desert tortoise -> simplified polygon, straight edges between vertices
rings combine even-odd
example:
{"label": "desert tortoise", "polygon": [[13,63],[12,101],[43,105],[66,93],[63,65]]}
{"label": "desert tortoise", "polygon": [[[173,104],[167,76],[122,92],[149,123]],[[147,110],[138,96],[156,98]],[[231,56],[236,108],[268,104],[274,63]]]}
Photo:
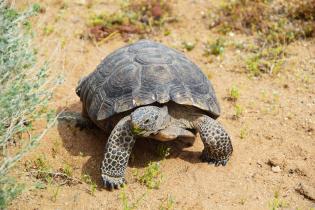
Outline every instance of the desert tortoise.
{"label": "desert tortoise", "polygon": [[126,182],[124,176],[128,161],[137,136],[152,138],[164,141],[172,140],[178,137],[195,137],[195,133],[191,132],[193,130],[199,132],[204,145],[201,157],[203,161],[225,166],[233,150],[230,138],[220,123],[214,120],[220,115],[220,108],[213,88],[210,82],[197,65],[193,63],[181,53],[162,44],[148,40],[141,40],[135,43],[118,49],[104,59],[94,72],[80,80],[76,92],[83,104],[83,113],[76,119],[81,125],[88,125],[92,122],[105,131],[109,123],[116,123],[107,142],[101,170],[104,186],[109,189],[118,188]]}

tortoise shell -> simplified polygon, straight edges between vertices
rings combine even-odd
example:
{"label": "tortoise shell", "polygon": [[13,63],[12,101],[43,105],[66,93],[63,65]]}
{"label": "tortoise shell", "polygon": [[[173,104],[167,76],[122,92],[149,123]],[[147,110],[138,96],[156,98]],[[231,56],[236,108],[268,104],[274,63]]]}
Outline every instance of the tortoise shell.
{"label": "tortoise shell", "polygon": [[118,49],[105,58],[97,67],[95,71],[85,77],[80,81],[76,91],[82,102],[90,118],[96,120],[104,120],[117,113],[128,111],[140,106],[156,103],[164,104],[170,101],[183,105],[190,105],[205,111],[210,117],[217,118],[220,114],[220,108],[213,88],[210,82],[197,65],[193,63],[181,53],[162,44],[148,40],[141,40],[137,42]]}

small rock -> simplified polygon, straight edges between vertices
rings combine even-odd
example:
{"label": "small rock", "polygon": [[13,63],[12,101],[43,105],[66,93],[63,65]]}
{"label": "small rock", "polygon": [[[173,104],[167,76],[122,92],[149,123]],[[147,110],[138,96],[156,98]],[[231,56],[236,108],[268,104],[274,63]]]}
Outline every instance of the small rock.
{"label": "small rock", "polygon": [[277,173],[281,172],[281,170],[280,166],[272,166],[271,170],[275,173]]}
{"label": "small rock", "polygon": [[131,25],[122,25],[118,27],[119,31],[125,33],[139,33],[141,32],[140,29],[135,26]]}
{"label": "small rock", "polygon": [[207,17],[205,12],[203,11],[200,12],[202,18],[205,19]]}
{"label": "small rock", "polygon": [[285,168],[287,164],[283,155],[274,155],[272,156],[268,159],[267,164],[268,165],[272,167],[274,166],[278,166],[283,169]]}
{"label": "small rock", "polygon": [[255,163],[259,166],[258,167],[262,168],[262,163],[259,161],[258,161]]}
{"label": "small rock", "polygon": [[76,3],[80,5],[88,5],[92,3],[92,1],[90,0],[77,0]]}
{"label": "small rock", "polygon": [[156,6],[155,4],[151,10],[152,15],[154,19],[160,19],[162,15],[162,11],[163,12],[160,4],[156,4]]}
{"label": "small rock", "polygon": [[269,159],[267,163],[269,165],[273,167],[274,166],[278,166],[279,164],[279,160],[275,158],[271,158],[273,159]]}
{"label": "small rock", "polygon": [[90,37],[95,38],[96,41],[99,41],[106,37],[111,33],[109,29],[104,26],[95,26],[90,29],[90,34],[89,32]]}

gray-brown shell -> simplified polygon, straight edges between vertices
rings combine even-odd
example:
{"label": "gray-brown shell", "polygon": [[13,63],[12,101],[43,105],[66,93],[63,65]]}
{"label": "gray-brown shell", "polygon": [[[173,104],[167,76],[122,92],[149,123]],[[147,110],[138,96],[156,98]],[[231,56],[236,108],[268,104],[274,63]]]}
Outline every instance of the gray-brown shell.
{"label": "gray-brown shell", "polygon": [[161,44],[148,40],[142,40],[133,44],[126,46],[115,51],[104,59],[98,66],[95,71],[80,81],[76,91],[84,105],[88,114],[92,119],[101,120],[105,119],[115,114],[130,110],[136,107],[157,102],[162,104],[172,100],[178,104],[191,105],[206,111],[211,116],[215,118],[219,116],[220,112],[220,108],[213,88],[210,82],[197,65],[193,63],[181,53]]}

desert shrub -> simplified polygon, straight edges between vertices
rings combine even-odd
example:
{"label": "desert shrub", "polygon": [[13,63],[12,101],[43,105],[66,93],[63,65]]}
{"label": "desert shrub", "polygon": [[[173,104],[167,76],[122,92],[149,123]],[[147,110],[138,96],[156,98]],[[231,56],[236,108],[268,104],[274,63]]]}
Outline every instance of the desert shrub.
{"label": "desert shrub", "polygon": [[99,41],[108,36],[114,32],[118,32],[123,35],[132,34],[142,34],[152,32],[153,28],[158,28],[164,25],[165,23],[174,20],[171,17],[171,9],[170,5],[167,1],[161,0],[130,0],[121,5],[120,9],[110,14],[106,13],[94,14],[91,15],[88,21],[90,28],[90,36],[98,41]]}
{"label": "desert shrub", "polygon": [[291,0],[287,1],[283,0],[225,0],[219,8],[210,11],[210,28],[215,28],[217,31],[225,34],[232,31],[236,31],[250,35],[254,38],[257,51],[253,52],[251,56],[246,61],[246,70],[254,76],[258,76],[262,73],[277,74],[280,70],[286,56],[285,51],[285,46],[290,43],[299,39],[303,39],[315,36],[315,0]]}
{"label": "desert shrub", "polygon": [[[48,102],[52,94],[52,85],[47,79],[47,69],[45,66],[41,68],[36,68],[36,54],[31,44],[32,33],[31,32],[31,25],[29,21],[29,17],[36,14],[40,5],[35,5],[26,11],[20,12],[11,7],[7,1],[1,1],[0,4],[0,103],[0,198],[0,209],[4,209],[10,201],[22,192],[23,184],[18,183],[14,178],[9,175],[9,170],[28,152],[32,149],[45,134],[50,125],[53,123],[53,112],[47,108]],[[34,121],[40,122],[42,129],[33,129]]]}
{"label": "desert shrub", "polygon": [[232,31],[239,31],[243,33],[254,35],[258,35],[259,39],[262,44],[287,44],[297,39],[314,36],[315,26],[315,0],[303,0],[305,1],[295,0],[286,1],[278,0],[237,0],[233,1],[229,0],[225,0],[221,7],[220,7],[215,11],[210,11],[210,28],[217,27],[219,32],[226,33]]}
{"label": "desert shrub", "polygon": [[289,4],[289,6],[287,6],[287,12],[286,12],[290,18],[292,18],[307,21],[314,21],[315,19],[315,0],[302,0],[304,1],[296,0],[290,0],[292,1],[283,2]]}
{"label": "desert shrub", "polygon": [[206,56],[215,55],[215,56],[222,55],[224,53],[225,45],[226,47],[225,40],[221,38],[217,38],[214,42],[207,41],[209,42],[205,43],[204,55]]}
{"label": "desert shrub", "polygon": [[163,179],[163,174],[161,168],[160,162],[150,162],[146,168],[145,169],[142,175],[136,174],[137,178],[140,183],[145,185],[148,189],[159,189]]}
{"label": "desert shrub", "polygon": [[211,10],[211,16],[210,21],[211,19],[210,27],[218,27],[219,32],[226,33],[235,30],[250,34],[254,32],[263,30],[266,26],[264,20],[266,19],[269,12],[268,1],[264,0],[239,0],[233,1],[227,0],[222,2],[222,5],[213,13]]}
{"label": "desert shrub", "polygon": [[285,55],[286,57],[285,49],[281,46],[277,47],[273,47],[261,48],[246,60],[246,68],[251,75],[254,76],[260,76],[262,72],[263,73],[267,73],[271,75],[279,73],[281,67],[284,61]]}

